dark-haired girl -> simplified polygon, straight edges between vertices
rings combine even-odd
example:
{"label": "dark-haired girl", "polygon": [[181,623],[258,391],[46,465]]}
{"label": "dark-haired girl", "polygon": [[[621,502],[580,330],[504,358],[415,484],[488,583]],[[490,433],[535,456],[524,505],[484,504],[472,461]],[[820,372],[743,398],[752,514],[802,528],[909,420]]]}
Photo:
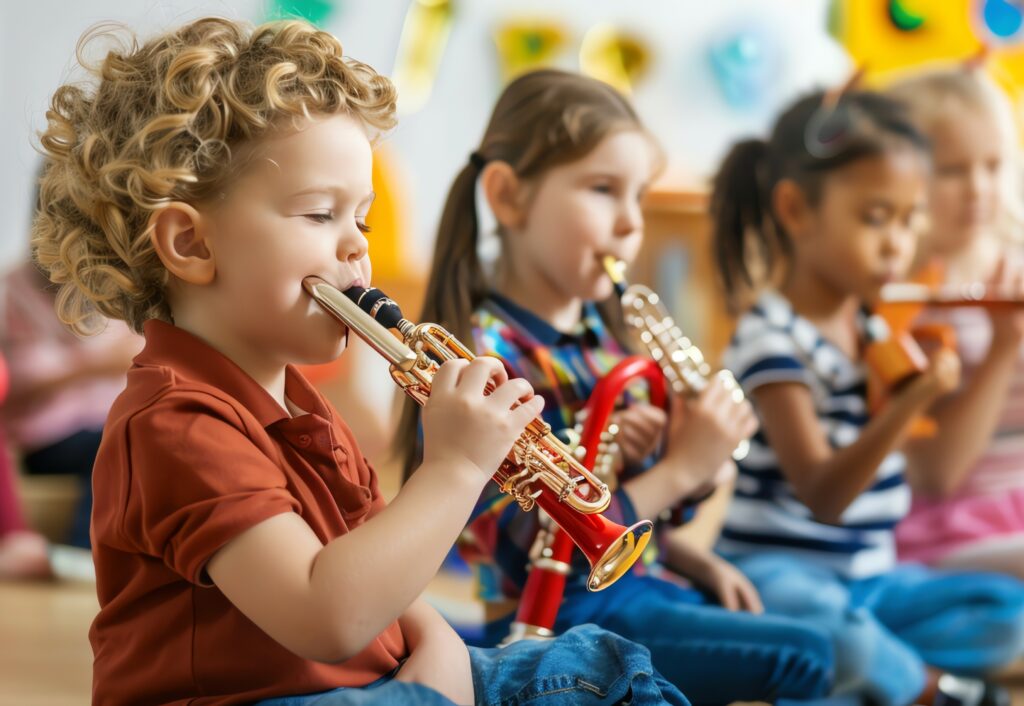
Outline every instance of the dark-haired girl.
{"label": "dark-haired girl", "polygon": [[948,349],[933,354],[925,371],[893,394],[878,414],[868,417],[863,350],[874,325],[864,312],[884,284],[907,275],[927,206],[930,146],[908,121],[898,104],[870,92],[849,92],[841,96],[810,95],[781,115],[769,139],[744,141],[731,149],[716,179],[712,201],[716,252],[723,282],[734,302],[754,302],[741,317],[725,359],[754,403],[762,427],[740,465],[736,493],[718,546],[754,581],[769,613],[802,617],[829,631],[836,650],[836,692],[854,694],[884,706],[914,703],[926,686],[926,665],[965,675],[981,675],[1021,654],[1024,643],[1024,584],[1004,576],[943,573],[917,566],[895,566],[893,528],[910,506],[902,455],[897,451],[912,419],[959,384],[959,359]]}

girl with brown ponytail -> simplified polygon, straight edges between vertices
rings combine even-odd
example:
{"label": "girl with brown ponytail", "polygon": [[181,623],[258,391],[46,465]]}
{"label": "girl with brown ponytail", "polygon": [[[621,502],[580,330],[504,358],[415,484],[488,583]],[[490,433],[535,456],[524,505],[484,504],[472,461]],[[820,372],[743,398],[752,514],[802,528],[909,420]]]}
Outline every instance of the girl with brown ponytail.
{"label": "girl with brown ponytail", "polygon": [[[454,181],[441,221],[422,320],[438,321],[481,353],[500,358],[511,376],[526,378],[545,400],[544,418],[556,433],[572,429],[597,380],[626,355],[628,348],[618,330],[612,283],[600,264],[604,255],[631,262],[642,244],[642,198],[662,165],[659,149],[627,100],[607,84],[575,74],[545,69],[514,80],[500,96],[482,140]],[[733,566],[664,532],[659,549],[608,590],[592,594],[585,589],[586,561],[574,566],[555,630],[592,621],[650,648],[657,669],[697,703],[813,697],[825,693],[833,661],[825,635],[789,619],[763,616],[757,592]],[[732,402],[725,387],[715,384],[694,400],[674,399],[668,414],[636,397],[616,415],[624,464],[607,518],[628,525],[642,518],[657,520],[689,499],[699,497],[732,471],[730,451],[754,430],[752,410]],[[482,599],[516,599],[525,580],[530,546],[538,531],[538,518],[488,490],[481,498],[465,535],[473,540],[467,554],[475,567]],[[488,263],[475,201],[479,189],[497,223],[498,258]],[[507,635],[511,614],[487,624],[484,641],[493,643]],[[403,439],[416,439],[414,409],[408,408]]]}

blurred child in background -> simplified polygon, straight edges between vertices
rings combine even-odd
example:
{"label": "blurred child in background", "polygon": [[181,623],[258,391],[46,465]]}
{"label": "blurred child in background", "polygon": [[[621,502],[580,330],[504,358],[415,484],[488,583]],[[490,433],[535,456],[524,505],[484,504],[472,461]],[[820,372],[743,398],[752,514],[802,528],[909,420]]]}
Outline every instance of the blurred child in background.
{"label": "blurred child in background", "polygon": [[726,292],[735,298],[768,285],[741,317],[725,358],[755,406],[762,426],[740,464],[735,494],[718,548],[734,558],[758,588],[768,612],[801,617],[830,632],[836,649],[836,693],[851,694],[885,706],[900,706],[926,698],[927,665],[963,674],[982,675],[1014,659],[1024,651],[1024,584],[1005,576],[943,573],[917,566],[896,566],[894,526],[908,511],[910,497],[899,447],[912,419],[959,384],[959,361],[953,351],[938,350],[923,373],[895,392],[877,415],[868,416],[864,359],[868,306],[878,298],[881,286],[907,275],[926,215],[930,165],[928,144],[896,101],[868,92],[848,92],[838,97],[814,94],[797,101],[780,116],[768,140],[750,140],[734,145],[716,177],[712,201],[715,248]]}
{"label": "blurred child in background", "polygon": [[[962,385],[952,394],[939,400],[929,414],[939,423],[937,435],[908,443],[908,470],[916,484],[911,514],[896,528],[900,557],[944,567],[1002,571],[1024,578],[1024,357],[1024,312],[961,308],[927,312],[921,321],[947,325],[954,331],[963,368]],[[918,268],[933,268],[945,284],[958,285],[981,282],[995,286],[1002,296],[1024,297],[1024,204],[1021,189],[1017,123],[1006,95],[978,69],[963,68],[927,72],[894,85],[888,93],[908,105],[913,119],[932,142],[934,164],[930,181],[930,215],[918,255]]]}

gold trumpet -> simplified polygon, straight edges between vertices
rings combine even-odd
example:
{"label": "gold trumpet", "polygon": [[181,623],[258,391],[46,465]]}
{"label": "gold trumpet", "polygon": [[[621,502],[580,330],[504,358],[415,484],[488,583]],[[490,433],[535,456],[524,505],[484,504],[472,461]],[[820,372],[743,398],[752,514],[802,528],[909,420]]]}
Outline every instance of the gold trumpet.
{"label": "gold trumpet", "polygon": [[[684,395],[695,395],[704,390],[713,376],[722,380],[736,405],[742,403],[746,397],[731,371],[724,369],[713,371],[700,350],[678,327],[656,293],[644,285],[627,283],[624,276],[625,262],[606,255],[601,262],[613,283],[622,305],[626,324],[636,333],[636,337],[647,353],[660,367],[672,391]],[[739,461],[745,458],[749,451],[749,440],[742,440],[733,452],[733,459]]]}
{"label": "gold trumpet", "polygon": [[[573,452],[553,435],[548,424],[537,418],[530,423],[493,476],[493,480],[527,512],[538,505],[568,534],[590,561],[589,590],[598,591],[608,587],[624,574],[641,555],[651,536],[652,524],[644,520],[625,529],[598,514],[610,505],[611,493],[607,486],[575,459]],[[307,277],[303,282],[304,288],[321,307],[362,338],[389,362],[392,378],[416,403],[423,405],[429,396],[434,375],[444,361],[459,358],[471,360],[476,356],[440,325],[429,323],[414,324],[404,318],[397,304],[378,290],[355,287],[342,292],[318,277]],[[387,330],[393,328],[400,332],[404,341],[400,341]]]}

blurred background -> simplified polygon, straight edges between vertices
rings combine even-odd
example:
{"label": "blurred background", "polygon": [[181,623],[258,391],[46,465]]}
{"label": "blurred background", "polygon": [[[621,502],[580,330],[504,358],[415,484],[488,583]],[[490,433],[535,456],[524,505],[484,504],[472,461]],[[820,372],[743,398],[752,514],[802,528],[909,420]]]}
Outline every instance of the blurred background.
{"label": "blurred background", "polygon": [[[48,99],[58,85],[78,78],[74,47],[84,31],[99,22],[124,23],[142,37],[211,13],[256,22],[288,16],[304,17],[337,35],[348,54],[393,77],[399,87],[400,124],[378,148],[374,176],[378,199],[370,218],[376,282],[415,315],[447,186],[476,146],[494,101],[507,81],[519,72],[544,65],[584,71],[627,91],[669,157],[668,169],[646,204],[647,242],[632,276],[661,292],[687,332],[715,358],[732,327],[716,292],[707,251],[706,184],[730,143],[766,131],[779,108],[804,91],[843,83],[859,68],[873,84],[922,66],[966,61],[988,48],[986,67],[1017,107],[1024,78],[1024,7],[1005,0],[559,0],[140,0],[36,0],[0,3],[0,210],[5,216],[0,255],[8,300],[18,303],[17,274],[24,271],[37,168],[37,132],[44,127]],[[85,632],[96,606],[86,553],[52,551],[53,569],[82,590],[29,592],[21,585],[0,587],[0,704],[86,703],[91,662]],[[398,484],[388,472],[394,390],[381,362],[363,349],[341,363],[310,372],[350,420],[393,492]],[[10,454],[27,523],[58,546],[82,544],[73,536],[87,481],[78,470],[54,467],[38,472],[27,469],[32,450],[11,439]],[[112,331],[103,350],[63,352],[52,360],[91,361],[87,375],[116,387],[136,343],[130,335]],[[379,375],[349,376],[352,365],[379,368]],[[90,399],[102,407],[102,394]]]}

